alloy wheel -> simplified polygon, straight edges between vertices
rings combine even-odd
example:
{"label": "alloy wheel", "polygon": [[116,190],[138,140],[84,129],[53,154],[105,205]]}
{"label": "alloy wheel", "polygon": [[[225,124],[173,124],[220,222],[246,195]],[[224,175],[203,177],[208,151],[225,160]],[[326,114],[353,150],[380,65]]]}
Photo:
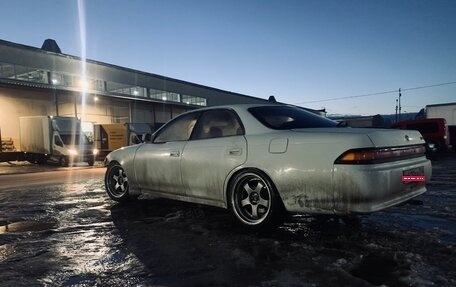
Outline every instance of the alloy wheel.
{"label": "alloy wheel", "polygon": [[106,177],[106,188],[108,193],[113,199],[118,200],[122,199],[128,195],[129,186],[128,179],[124,170],[121,166],[116,164],[108,168],[108,171]]}

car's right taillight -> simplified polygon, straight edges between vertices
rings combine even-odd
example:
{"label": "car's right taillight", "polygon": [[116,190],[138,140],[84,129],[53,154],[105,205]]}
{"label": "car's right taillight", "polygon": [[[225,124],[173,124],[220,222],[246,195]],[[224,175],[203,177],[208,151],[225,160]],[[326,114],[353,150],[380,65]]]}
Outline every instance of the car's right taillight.
{"label": "car's right taillight", "polygon": [[381,163],[400,160],[409,158],[420,157],[425,154],[425,149],[424,145],[412,145],[414,146],[399,147],[377,148],[352,149],[345,152],[336,159],[335,164],[370,164]]}

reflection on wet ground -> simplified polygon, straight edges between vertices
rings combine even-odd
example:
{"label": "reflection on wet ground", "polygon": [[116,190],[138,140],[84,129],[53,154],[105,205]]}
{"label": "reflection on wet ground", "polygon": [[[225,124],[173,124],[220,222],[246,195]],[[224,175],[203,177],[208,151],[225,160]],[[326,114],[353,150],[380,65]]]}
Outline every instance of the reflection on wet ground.
{"label": "reflection on wet ground", "polygon": [[50,222],[30,221],[22,221],[20,222],[16,222],[2,226],[0,226],[0,234],[7,233],[28,232],[40,231],[52,229],[55,225],[55,224]]}
{"label": "reflection on wet ground", "polygon": [[[7,174],[22,174],[39,172],[59,170],[68,170],[78,168],[89,168],[88,164],[83,162],[76,163],[71,167],[60,167],[59,164],[54,163],[50,163],[41,165],[37,164],[33,164],[26,161],[13,161],[9,162],[0,162],[0,175]],[[103,161],[97,161],[94,163],[94,167],[103,167]]]}
{"label": "reflection on wet ground", "polygon": [[102,180],[80,181],[76,183],[23,190],[0,191],[0,285],[7,286],[282,286],[456,286],[456,214],[456,184],[451,178],[455,175],[456,157],[434,162],[434,177],[428,192],[406,204],[367,216],[343,217],[292,215],[283,226],[272,232],[253,233],[239,227],[229,213],[221,209],[161,199],[143,198],[130,204],[115,204],[105,195]]}

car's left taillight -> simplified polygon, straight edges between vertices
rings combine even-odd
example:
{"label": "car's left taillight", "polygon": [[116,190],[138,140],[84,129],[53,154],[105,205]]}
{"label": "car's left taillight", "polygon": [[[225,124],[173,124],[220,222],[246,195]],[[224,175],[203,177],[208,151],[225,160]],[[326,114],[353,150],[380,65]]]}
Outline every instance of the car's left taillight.
{"label": "car's left taillight", "polygon": [[398,147],[374,148],[351,149],[345,152],[336,159],[335,164],[371,164],[388,162],[406,159],[411,158],[424,156],[426,150],[425,149],[424,145],[412,145],[414,146]]}

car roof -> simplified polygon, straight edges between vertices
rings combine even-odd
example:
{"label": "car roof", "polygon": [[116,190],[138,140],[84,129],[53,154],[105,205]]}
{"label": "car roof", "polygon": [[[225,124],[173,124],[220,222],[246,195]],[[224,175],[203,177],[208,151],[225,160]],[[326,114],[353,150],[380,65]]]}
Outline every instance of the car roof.
{"label": "car roof", "polygon": [[[235,109],[235,110],[239,109],[246,110],[253,107],[272,106],[290,106],[290,105],[274,103],[264,103],[260,104],[238,104],[226,105],[214,106],[201,108],[195,109],[198,110],[203,110],[222,109]],[[196,111],[195,110],[191,110],[194,111]]]}

